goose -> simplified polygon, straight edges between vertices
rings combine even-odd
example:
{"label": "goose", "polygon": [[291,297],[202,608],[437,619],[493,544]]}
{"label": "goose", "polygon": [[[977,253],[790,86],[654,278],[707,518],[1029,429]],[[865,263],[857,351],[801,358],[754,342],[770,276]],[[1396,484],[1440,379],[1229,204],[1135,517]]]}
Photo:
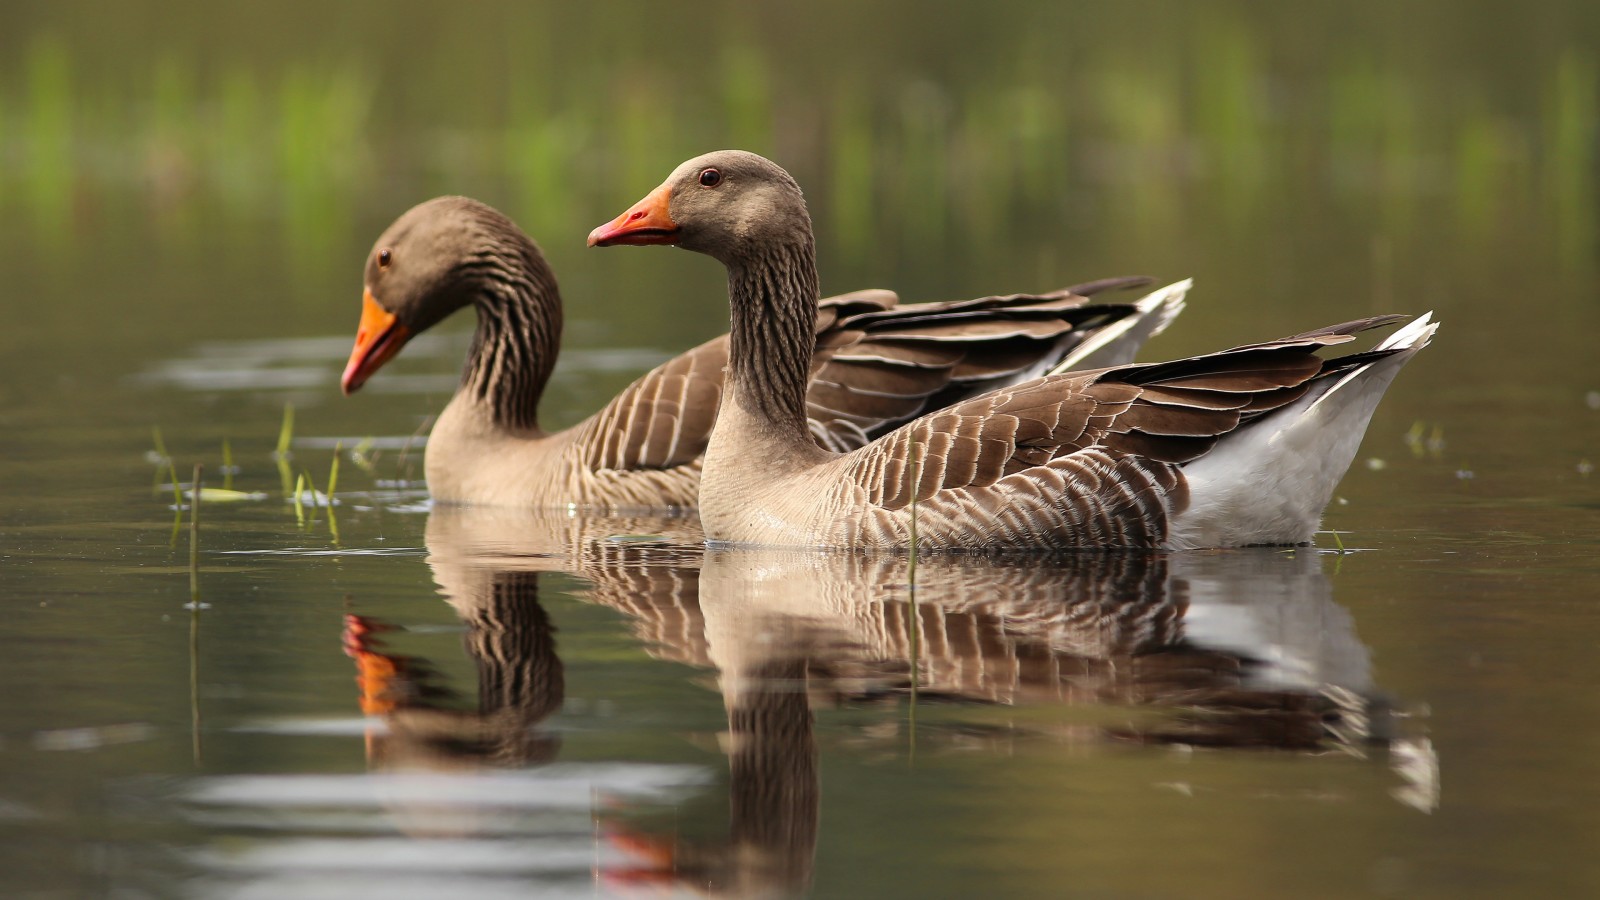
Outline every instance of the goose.
{"label": "goose", "polygon": [[[355,392],[411,339],[465,306],[476,309],[477,326],[459,387],[433,426],[426,452],[425,475],[435,503],[519,507],[653,508],[694,506],[702,456],[719,403],[728,353],[727,336],[718,337],[669,360],[632,383],[595,415],[563,431],[542,430],[537,406],[558,354],[563,309],[557,283],[538,246],[505,215],[474,199],[451,196],[428,200],[400,216],[378,239],[366,261],[362,317],[341,385],[345,395]],[[1061,367],[1075,368],[1129,360],[1142,342],[1161,331],[1183,307],[1187,283],[1169,286],[1133,303],[1091,303],[1090,295],[1147,284],[1147,278],[1121,278],[1091,282],[1044,294],[1020,294],[941,303],[903,304],[888,290],[857,291],[813,303],[807,338],[809,439],[834,451],[851,449],[917,415],[975,393]]]}
{"label": "goose", "polygon": [[1338,481],[1348,468],[1377,403],[1398,370],[1429,342],[1437,327],[1429,314],[1416,318],[1367,352],[1325,360],[1316,352],[1405,317],[1383,316],[1352,321],[1277,340],[1160,364],[1130,365],[1048,375],[976,396],[919,417],[848,453],[831,452],[808,438],[806,385],[818,280],[811,223],[800,187],[782,167],[755,154],[729,149],[689,159],[641,201],[589,235],[590,246],[670,244],[711,256],[727,268],[731,326],[726,397],[705,454],[698,507],[708,539],[725,544],[903,550],[915,539],[922,549],[1144,548],[1168,550],[1309,542]]}

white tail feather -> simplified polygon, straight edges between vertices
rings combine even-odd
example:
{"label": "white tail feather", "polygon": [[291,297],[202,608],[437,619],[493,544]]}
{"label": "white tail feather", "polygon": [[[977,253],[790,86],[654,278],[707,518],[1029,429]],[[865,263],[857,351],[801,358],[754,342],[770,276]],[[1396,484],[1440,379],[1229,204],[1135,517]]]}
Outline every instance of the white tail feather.
{"label": "white tail feather", "polygon": [[1190,493],[1190,506],[1173,520],[1167,546],[1175,549],[1262,544],[1302,543],[1310,540],[1335,489],[1352,462],[1378,402],[1401,367],[1431,339],[1437,327],[1429,314],[1419,317],[1381,343],[1377,349],[1401,350],[1361,367],[1224,438],[1209,454],[1183,467]]}
{"label": "white tail feather", "polygon": [[[1431,321],[1432,310],[1416,318],[1381,342],[1375,349],[1380,350],[1403,350],[1390,359],[1400,358],[1398,362],[1391,363],[1393,370],[1397,370],[1407,360],[1430,342],[1438,327],[1438,323]],[[1353,379],[1365,377],[1370,367],[1364,367],[1350,372],[1321,394],[1313,405],[1320,404],[1324,398],[1335,396],[1342,386]]]}
{"label": "white tail feather", "polygon": [[1192,279],[1186,279],[1154,291],[1135,303],[1136,312],[1101,330],[1078,346],[1066,357],[1049,369],[1049,374],[1078,370],[1118,366],[1131,363],[1139,350],[1146,341],[1164,331],[1184,308],[1186,295],[1192,286]]}

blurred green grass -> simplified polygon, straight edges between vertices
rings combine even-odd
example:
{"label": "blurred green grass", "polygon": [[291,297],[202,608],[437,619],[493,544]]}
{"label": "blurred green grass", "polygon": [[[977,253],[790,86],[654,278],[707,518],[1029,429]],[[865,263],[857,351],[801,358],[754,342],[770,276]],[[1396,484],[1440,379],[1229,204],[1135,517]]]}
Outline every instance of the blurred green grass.
{"label": "blurred green grass", "polygon": [[[12,37],[23,47],[0,70],[0,214],[23,218],[44,248],[63,248],[105,209],[149,210],[159,227],[181,231],[276,219],[291,257],[312,266],[361,211],[446,190],[511,198],[509,211],[537,235],[581,234],[602,211],[649,187],[684,156],[717,146],[737,145],[778,157],[811,188],[827,249],[848,259],[949,245],[997,246],[1019,231],[1087,214],[1134,235],[1198,228],[1246,231],[1272,215],[1315,214],[1269,202],[1274,197],[1330,194],[1343,218],[1371,222],[1387,241],[1425,241],[1443,219],[1467,241],[1491,242],[1510,229],[1547,234],[1558,266],[1593,267],[1597,234],[1596,144],[1600,129],[1600,70],[1595,49],[1576,31],[1551,51],[1492,59],[1473,55],[1489,27],[1443,33],[1430,18],[1404,24],[1428,31],[1429,54],[1409,54],[1405,36],[1365,27],[1316,35],[1305,53],[1248,2],[1163,19],[1137,47],[1065,47],[1051,36],[1071,18],[1043,3],[1014,6],[1042,21],[965,36],[1006,45],[983,51],[981,72],[939,54],[970,23],[953,15],[888,48],[873,44],[872,19],[819,36],[793,30],[773,6],[716,17],[701,48],[710,66],[681,66],[683,30],[653,34],[638,24],[583,20],[592,40],[518,24],[509,4],[473,11],[505,26],[476,48],[455,28],[339,53],[293,46],[246,58],[176,34],[161,47],[129,46],[113,68],[71,22]],[[1078,198],[1083,185],[1104,185],[1109,201],[1089,208]],[[528,14],[553,24],[575,14],[547,4]],[[1583,4],[1546,4],[1585,22],[1594,17]],[[900,55],[879,78],[873,52]],[[1131,29],[1138,9],[1102,28]],[[379,22],[383,7],[355,3]],[[1450,4],[1420,4],[1447,18]]]}

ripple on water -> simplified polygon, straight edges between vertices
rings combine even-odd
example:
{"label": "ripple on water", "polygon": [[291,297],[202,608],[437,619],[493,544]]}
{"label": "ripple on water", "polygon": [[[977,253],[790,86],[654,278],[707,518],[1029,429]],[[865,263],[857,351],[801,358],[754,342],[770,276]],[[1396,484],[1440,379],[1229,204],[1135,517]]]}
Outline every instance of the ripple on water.
{"label": "ripple on water", "polygon": [[[622,865],[626,858],[596,833],[595,808],[617,801],[675,803],[712,780],[704,768],[682,765],[615,763],[550,765],[537,771],[410,772],[351,775],[256,775],[201,778],[189,783],[177,799],[180,817],[210,832],[232,831],[237,839],[195,846],[181,853],[195,883],[217,882],[220,895],[282,897],[371,895],[396,896],[451,895],[492,896],[515,889],[517,897],[531,891],[592,895],[593,867]],[[428,887],[430,875],[448,879],[448,892],[444,882]]]}

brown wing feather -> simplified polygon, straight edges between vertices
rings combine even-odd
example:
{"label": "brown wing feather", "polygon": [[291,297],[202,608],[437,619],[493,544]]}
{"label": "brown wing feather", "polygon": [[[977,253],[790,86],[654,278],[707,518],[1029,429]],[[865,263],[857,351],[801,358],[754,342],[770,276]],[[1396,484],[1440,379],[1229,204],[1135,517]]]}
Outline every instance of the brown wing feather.
{"label": "brown wing feather", "polygon": [[[1029,370],[1045,353],[1058,357],[1072,347],[1074,332],[1088,334],[1135,311],[1132,304],[1091,303],[1086,295],[1147,285],[1147,278],[1119,278],[1091,282],[1044,294],[1001,295],[946,302],[901,305],[892,291],[872,289],[822,299],[818,305],[817,342],[807,403],[813,433],[822,446],[841,451],[860,447],[902,422],[1004,383]],[[579,437],[584,464],[594,472],[666,469],[689,464],[703,455],[715,417],[727,361],[727,339],[725,335],[675,357],[636,380],[601,410]]]}
{"label": "brown wing feather", "polygon": [[1135,312],[1133,304],[1091,303],[1078,289],[1091,293],[1147,285],[1148,278],[1107,279],[1045,294],[1014,294],[935,303],[872,306],[857,299],[836,304],[819,312],[817,345],[807,403],[813,434],[823,446],[840,452],[854,449],[917,416],[1015,381],[1036,369],[1042,359],[1059,359],[1084,337]]}
{"label": "brown wing feather", "polygon": [[704,453],[721,395],[728,343],[724,335],[672,358],[632,383],[590,420],[590,426],[580,438],[584,462],[591,471],[665,469],[690,464]]}
{"label": "brown wing feather", "polygon": [[[671,359],[634,381],[590,420],[589,427],[578,437],[585,466],[594,472],[668,469],[690,464],[704,454],[719,403],[727,360],[728,337],[723,335]],[[899,300],[892,291],[871,289],[825,298],[818,303],[818,333],[848,345],[850,330],[836,327],[838,320],[892,308]]]}
{"label": "brown wing feather", "polygon": [[[1353,333],[1393,321],[1387,317],[1350,322],[1295,337],[1169,363],[1130,366],[1046,377],[977,397],[916,420],[852,455],[845,475],[871,504],[890,510],[933,499],[943,490],[989,487],[1003,477],[1089,452],[1099,462],[1115,465],[1118,459],[1139,459],[1145,477],[1156,478],[1163,467],[1181,464],[1203,455],[1223,436],[1248,421],[1297,400],[1317,377],[1331,377],[1348,368],[1350,358],[1370,359],[1377,351],[1329,361],[1315,355],[1323,347],[1347,341]],[[1122,486],[1117,489],[1121,502],[1134,503],[1140,493]]]}

